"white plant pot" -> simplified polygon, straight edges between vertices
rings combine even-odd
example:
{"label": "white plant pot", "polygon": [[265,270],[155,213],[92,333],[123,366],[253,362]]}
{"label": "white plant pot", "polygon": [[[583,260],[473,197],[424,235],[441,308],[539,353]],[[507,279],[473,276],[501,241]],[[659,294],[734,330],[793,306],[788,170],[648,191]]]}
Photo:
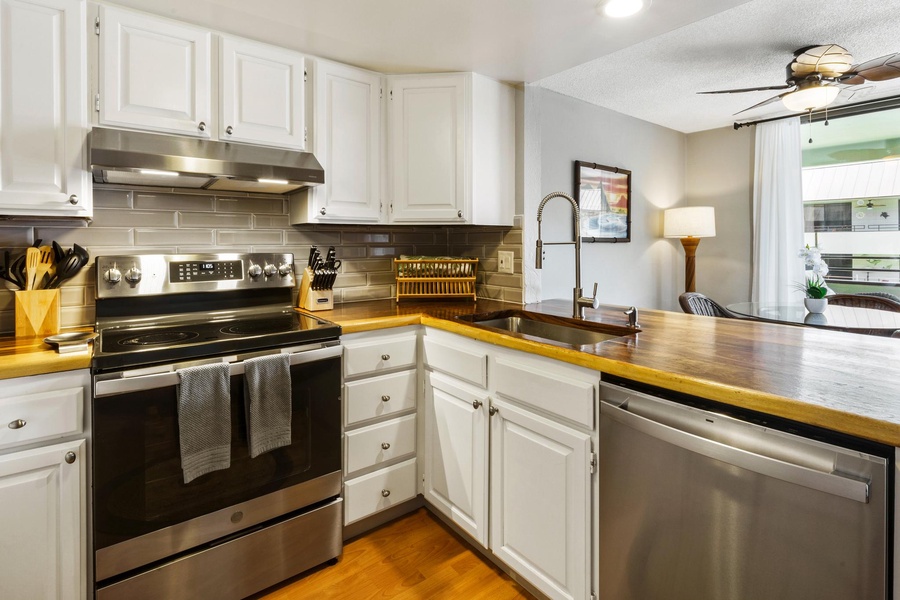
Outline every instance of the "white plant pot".
{"label": "white plant pot", "polygon": [[816,299],[810,298],[805,298],[804,303],[807,310],[811,313],[815,314],[819,314],[824,313],[827,307],[828,303],[827,298]]}

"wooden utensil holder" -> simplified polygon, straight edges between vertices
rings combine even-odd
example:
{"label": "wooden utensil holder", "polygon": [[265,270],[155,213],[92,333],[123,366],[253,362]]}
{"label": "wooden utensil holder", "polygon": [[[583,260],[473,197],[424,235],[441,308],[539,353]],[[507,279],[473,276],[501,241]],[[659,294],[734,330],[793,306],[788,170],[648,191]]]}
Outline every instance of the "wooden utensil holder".
{"label": "wooden utensil holder", "polygon": [[298,300],[298,307],[311,311],[331,310],[334,306],[332,289],[322,290],[315,290],[311,288],[311,284],[314,274],[311,268],[306,267],[303,272]]}
{"label": "wooden utensil holder", "polygon": [[60,290],[56,289],[44,290],[15,291],[15,324],[17,337],[40,337],[58,334],[60,330]]}

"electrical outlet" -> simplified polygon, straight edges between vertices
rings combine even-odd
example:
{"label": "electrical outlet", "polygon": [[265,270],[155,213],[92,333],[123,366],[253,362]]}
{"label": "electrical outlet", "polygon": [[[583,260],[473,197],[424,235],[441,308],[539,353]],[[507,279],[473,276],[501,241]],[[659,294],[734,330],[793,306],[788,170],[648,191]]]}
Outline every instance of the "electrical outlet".
{"label": "electrical outlet", "polygon": [[498,272],[501,273],[513,274],[514,270],[514,256],[513,252],[507,251],[498,251]]}

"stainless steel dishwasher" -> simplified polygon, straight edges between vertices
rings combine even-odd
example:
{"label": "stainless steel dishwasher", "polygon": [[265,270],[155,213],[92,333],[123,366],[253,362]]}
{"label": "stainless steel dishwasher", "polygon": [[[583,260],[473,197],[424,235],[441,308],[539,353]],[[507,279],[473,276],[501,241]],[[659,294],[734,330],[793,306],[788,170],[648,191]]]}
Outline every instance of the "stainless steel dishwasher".
{"label": "stainless steel dishwasher", "polygon": [[[889,598],[889,508],[892,504],[889,447],[835,434],[832,439],[822,430],[759,415],[728,416],[700,401],[691,406],[602,382],[599,442],[599,561],[599,599],[604,600],[882,600]],[[773,421],[787,425],[776,430]]]}

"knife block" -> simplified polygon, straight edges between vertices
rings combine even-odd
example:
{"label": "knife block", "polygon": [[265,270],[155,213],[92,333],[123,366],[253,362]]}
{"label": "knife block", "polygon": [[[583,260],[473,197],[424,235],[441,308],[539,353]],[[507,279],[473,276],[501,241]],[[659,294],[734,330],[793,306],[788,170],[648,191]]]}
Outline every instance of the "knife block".
{"label": "knife block", "polygon": [[37,337],[53,335],[60,332],[60,289],[48,290],[15,291],[15,331],[17,337]]}
{"label": "knife block", "polygon": [[332,289],[322,290],[315,290],[311,288],[311,284],[314,274],[311,268],[306,267],[303,272],[298,299],[298,307],[311,311],[330,310],[334,308]]}

